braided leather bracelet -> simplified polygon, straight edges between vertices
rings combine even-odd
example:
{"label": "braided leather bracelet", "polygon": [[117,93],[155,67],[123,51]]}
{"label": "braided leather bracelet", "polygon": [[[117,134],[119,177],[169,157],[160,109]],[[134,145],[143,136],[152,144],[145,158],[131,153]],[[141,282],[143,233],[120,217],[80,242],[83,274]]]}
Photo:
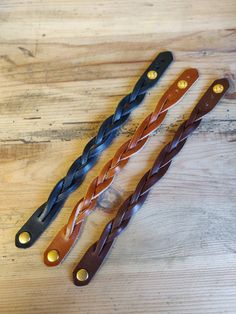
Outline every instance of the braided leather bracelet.
{"label": "braided leather bracelet", "polygon": [[199,125],[203,116],[212,110],[223,96],[229,87],[229,83],[227,79],[219,79],[212,84],[200,100],[193,110],[188,120],[185,121],[178,129],[174,137],[162,150],[155,161],[152,167],[142,178],[139,182],[133,194],[128,197],[120,207],[116,215],[106,226],[97,242],[94,243],[86,252],[79,263],[75,268],[73,274],[73,280],[76,285],[80,286],[87,285],[91,280],[99,268],[117,236],[126,228],[131,218],[140,208],[146,199],[152,186],[162,178],[168,169],[173,159],[180,151],[184,145],[188,137]]}
{"label": "braided leather bracelet", "polygon": [[109,145],[116,134],[117,129],[127,121],[131,113],[143,100],[149,89],[155,85],[161,77],[172,61],[173,57],[171,52],[167,51],[159,54],[139,79],[132,92],[124,97],[119,103],[114,114],[107,118],[100,127],[96,136],[89,141],[85,147],[81,156],[74,161],[65,177],[58,182],[53,189],[47,201],[39,207],[29,219],[17,233],[15,239],[16,246],[20,248],[27,248],[33,245],[34,243],[48,227],[50,223],[54,220],[70,194],[78,188],[82,183],[87,172],[93,167],[102,151]]}
{"label": "braided leather bracelet", "polygon": [[160,99],[154,111],[146,117],[136,130],[131,139],[125,142],[117,151],[112,159],[108,161],[102,169],[100,173],[92,182],[89,187],[85,196],[77,203],[72,212],[68,222],[59,232],[46,250],[44,256],[44,263],[49,266],[56,266],[62,262],[70,251],[81,233],[81,227],[85,219],[92,211],[95,207],[99,195],[105,191],[112,183],[116,175],[127,163],[130,157],[140,151],[147,141],[151,133],[159,127],[166,115],[168,110],[182,98],[198,78],[198,71],[195,69],[188,69],[182,73]]}

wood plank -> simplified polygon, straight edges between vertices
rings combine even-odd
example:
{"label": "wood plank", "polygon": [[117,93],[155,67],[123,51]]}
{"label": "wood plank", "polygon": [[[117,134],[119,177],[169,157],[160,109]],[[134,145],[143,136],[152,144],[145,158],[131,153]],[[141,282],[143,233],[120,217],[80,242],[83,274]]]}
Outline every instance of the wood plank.
{"label": "wood plank", "polygon": [[[71,1],[2,0],[0,6],[0,123],[1,127],[0,146],[0,226],[0,313],[110,313],[170,313],[187,314],[236,313],[236,218],[235,214],[236,194],[236,131],[235,83],[236,67],[236,2],[232,0],[221,2],[199,0],[186,2],[175,0],[128,1],[91,0]],[[145,101],[132,115],[110,147],[104,152],[93,170],[89,172],[83,185],[70,197],[56,220],[40,239],[30,250],[15,249],[14,240],[15,233],[36,208],[46,200],[53,186],[66,172],[69,166],[80,153],[89,139],[95,135],[102,121],[113,112],[119,100],[130,91],[139,76],[156,54],[164,49],[173,50],[175,61],[157,87],[151,90]],[[134,157],[116,179],[111,188],[100,198],[97,211],[89,217],[83,234],[63,266],[53,269],[45,268],[41,255],[57,231],[65,222],[74,204],[85,192],[90,182],[123,142],[129,138],[145,115],[151,112],[158,99],[179,73],[188,67],[197,67],[200,73],[200,79],[185,98],[170,111],[165,121],[140,154]],[[97,239],[107,221],[115,214],[117,206],[133,191],[139,178],[152,164],[158,152],[172,137],[177,128],[187,117],[207,86],[215,79],[224,76],[229,77],[232,86],[230,91],[221,103],[206,117],[198,130],[192,135],[164,178],[152,191],[145,204],[126,230],[115,243],[111,253],[90,285],[83,288],[74,287],[71,278],[71,272],[89,245]]]}

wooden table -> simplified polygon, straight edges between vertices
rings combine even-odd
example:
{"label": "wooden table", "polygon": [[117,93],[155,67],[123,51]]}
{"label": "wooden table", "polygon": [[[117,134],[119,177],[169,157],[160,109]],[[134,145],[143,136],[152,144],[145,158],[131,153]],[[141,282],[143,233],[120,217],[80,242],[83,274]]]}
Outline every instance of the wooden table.
{"label": "wooden table", "polygon": [[[190,112],[203,92],[214,79],[225,76],[234,81],[236,72],[236,4],[235,0],[213,1],[158,1],[58,0],[26,1],[2,0],[0,6],[0,99],[1,143],[0,220],[1,224],[0,307],[0,314],[21,313],[181,313],[236,313],[236,191],[236,135],[236,94],[233,86],[226,97],[204,120],[201,126],[190,139],[163,179],[152,191],[141,211],[135,216],[126,232],[118,239],[104,265],[89,286],[79,289],[72,284],[71,275],[73,268],[88,247],[99,235],[105,224],[114,214],[111,204],[118,204],[132,192],[138,179],[151,165],[159,151]],[[14,244],[15,233],[36,208],[45,201],[55,183],[63,176],[71,163],[81,152],[86,142],[95,135],[101,122],[112,113],[121,97],[128,93],[141,73],[158,52],[168,49],[174,52],[175,61],[157,87],[151,91],[144,104],[137,109],[114,142],[103,154],[79,190],[70,197],[57,219],[33,247],[26,250],[17,249]],[[187,67],[198,67],[200,74],[199,81],[186,97],[172,110],[162,126],[143,151],[132,159],[125,171],[121,172],[110,189],[99,202],[99,209],[89,217],[85,231],[67,260],[61,267],[49,269],[42,263],[42,254],[52,238],[66,220],[74,204],[85,192],[91,180],[97,175],[103,164],[111,158],[119,145],[129,138],[142,118],[153,109],[158,99],[171,82]]]}

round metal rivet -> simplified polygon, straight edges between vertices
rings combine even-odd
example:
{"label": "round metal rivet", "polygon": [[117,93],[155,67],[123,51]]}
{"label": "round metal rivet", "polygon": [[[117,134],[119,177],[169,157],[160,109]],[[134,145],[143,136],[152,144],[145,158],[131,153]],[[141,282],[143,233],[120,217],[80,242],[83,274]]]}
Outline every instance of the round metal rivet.
{"label": "round metal rivet", "polygon": [[152,80],[156,79],[157,75],[158,75],[156,71],[152,70],[147,73],[147,77]]}
{"label": "round metal rivet", "polygon": [[18,238],[20,243],[23,244],[25,244],[29,242],[31,238],[29,233],[25,231],[26,232],[22,232],[19,236],[19,238]]}
{"label": "round metal rivet", "polygon": [[47,257],[48,261],[50,262],[54,262],[58,260],[59,258],[59,254],[57,250],[52,250],[48,252]]}
{"label": "round metal rivet", "polygon": [[213,86],[213,91],[216,93],[222,93],[224,89],[224,86],[221,84],[217,84]]}
{"label": "round metal rivet", "polygon": [[80,269],[79,271],[78,269],[76,276],[79,281],[84,281],[88,279],[89,275],[86,269]]}
{"label": "round metal rivet", "polygon": [[185,80],[180,80],[177,85],[179,89],[185,89],[188,85],[187,81]]}

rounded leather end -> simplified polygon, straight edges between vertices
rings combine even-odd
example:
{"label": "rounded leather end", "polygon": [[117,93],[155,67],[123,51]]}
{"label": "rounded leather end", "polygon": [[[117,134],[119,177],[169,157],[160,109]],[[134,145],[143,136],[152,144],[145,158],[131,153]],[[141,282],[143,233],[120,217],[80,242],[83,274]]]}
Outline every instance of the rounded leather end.
{"label": "rounded leather end", "polygon": [[47,266],[52,267],[57,266],[62,263],[71,250],[75,244],[79,236],[82,222],[81,224],[76,225],[73,231],[73,232],[69,238],[66,237],[66,231],[67,225],[64,226],[59,232],[50,244],[44,253],[44,264]]}

